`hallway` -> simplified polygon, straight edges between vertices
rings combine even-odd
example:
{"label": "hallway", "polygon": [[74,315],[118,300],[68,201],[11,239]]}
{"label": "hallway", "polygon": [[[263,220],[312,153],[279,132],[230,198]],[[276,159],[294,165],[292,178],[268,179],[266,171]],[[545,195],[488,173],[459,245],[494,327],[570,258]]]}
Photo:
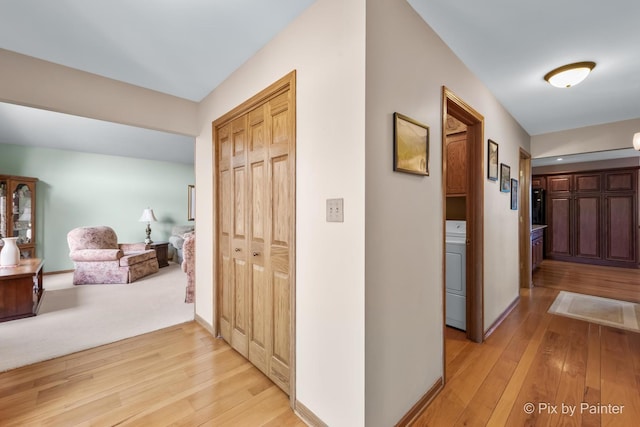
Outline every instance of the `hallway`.
{"label": "hallway", "polygon": [[545,261],[541,269],[534,274],[534,283],[549,286],[521,290],[520,302],[495,332],[482,344],[475,344],[465,339],[463,333],[452,329],[447,331],[446,386],[418,419],[414,426],[518,426],[525,425],[634,426],[640,418],[640,334],[549,314],[547,310],[561,288],[578,293],[578,284],[583,284],[582,291],[586,293],[585,289],[595,290],[595,283],[602,281],[604,291],[596,294],[610,297],[612,288],[619,287],[637,303],[638,270],[595,267]]}

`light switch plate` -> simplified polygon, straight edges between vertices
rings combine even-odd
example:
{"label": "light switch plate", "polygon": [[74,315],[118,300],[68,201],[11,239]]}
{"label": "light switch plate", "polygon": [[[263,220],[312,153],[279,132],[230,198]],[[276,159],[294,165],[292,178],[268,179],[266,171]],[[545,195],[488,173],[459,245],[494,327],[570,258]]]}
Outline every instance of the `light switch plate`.
{"label": "light switch plate", "polygon": [[326,222],[344,222],[344,211],[343,213],[344,205],[344,198],[339,198],[337,199],[327,199],[326,204]]}

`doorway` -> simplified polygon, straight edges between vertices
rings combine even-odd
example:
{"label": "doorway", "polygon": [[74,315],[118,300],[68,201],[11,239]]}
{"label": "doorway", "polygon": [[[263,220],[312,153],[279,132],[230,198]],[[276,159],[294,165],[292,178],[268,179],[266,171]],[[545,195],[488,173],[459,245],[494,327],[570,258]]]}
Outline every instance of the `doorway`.
{"label": "doorway", "polygon": [[[464,218],[466,228],[464,273],[466,339],[479,343],[484,340],[483,291],[483,258],[484,236],[483,228],[484,208],[484,177],[483,173],[484,151],[484,117],[444,86],[443,89],[442,122],[442,150],[444,230],[447,226],[447,217]],[[446,328],[447,306],[446,296],[447,292],[447,271],[446,262],[443,262],[443,304],[445,308],[443,328]],[[461,129],[456,137],[447,138],[447,123]],[[452,154],[448,154],[448,143],[452,144]],[[443,236],[443,246],[446,254],[446,236]],[[444,345],[446,355],[446,339]]]}
{"label": "doorway", "polygon": [[531,154],[520,148],[519,167],[520,192],[518,198],[519,244],[520,288],[529,288],[533,286],[532,277],[531,231],[531,210],[530,206],[531,194]]}

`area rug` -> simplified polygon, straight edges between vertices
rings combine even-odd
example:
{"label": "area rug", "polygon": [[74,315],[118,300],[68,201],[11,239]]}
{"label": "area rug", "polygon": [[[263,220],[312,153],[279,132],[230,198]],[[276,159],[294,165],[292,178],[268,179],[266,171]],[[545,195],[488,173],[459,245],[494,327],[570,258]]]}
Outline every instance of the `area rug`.
{"label": "area rug", "polygon": [[550,313],[586,321],[607,326],[638,332],[640,332],[640,305],[635,303],[581,294],[563,291],[561,291],[558,295],[548,311]]}
{"label": "area rug", "polygon": [[173,263],[158,272],[130,284],[114,285],[72,285],[72,273],[44,276],[44,294],[37,316],[0,323],[0,372],[124,339],[193,320],[194,316],[194,304],[184,304],[186,279],[178,264]]}

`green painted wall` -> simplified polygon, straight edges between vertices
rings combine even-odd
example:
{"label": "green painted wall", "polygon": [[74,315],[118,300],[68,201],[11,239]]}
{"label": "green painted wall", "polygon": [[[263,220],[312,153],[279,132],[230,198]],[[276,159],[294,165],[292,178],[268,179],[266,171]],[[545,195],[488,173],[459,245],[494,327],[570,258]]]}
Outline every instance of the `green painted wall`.
{"label": "green painted wall", "polygon": [[145,231],[146,223],[137,222],[144,209],[149,206],[153,209],[158,222],[151,224],[151,237],[155,242],[168,240],[173,225],[194,224],[187,220],[187,186],[194,183],[194,169],[192,165],[32,147],[9,144],[0,144],[0,174],[36,177],[39,181],[36,188],[36,234],[37,256],[45,260],[44,271],[49,272],[73,269],[73,263],[69,260],[66,236],[71,229],[81,226],[108,225],[116,231],[120,242],[142,242],[146,236]]}

